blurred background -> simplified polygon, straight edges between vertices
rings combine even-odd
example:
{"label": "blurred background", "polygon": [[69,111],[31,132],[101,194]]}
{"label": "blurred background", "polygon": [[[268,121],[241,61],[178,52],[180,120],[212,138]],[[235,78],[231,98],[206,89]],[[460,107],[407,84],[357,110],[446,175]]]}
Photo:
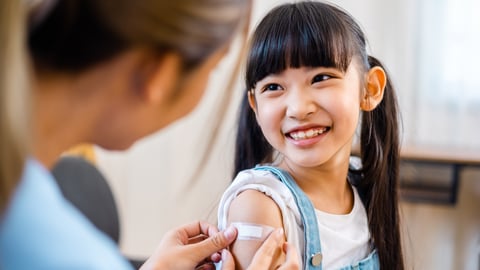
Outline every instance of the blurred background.
{"label": "blurred background", "polygon": [[[342,0],[332,2],[344,8],[356,18],[367,34],[370,53],[384,62],[398,91],[403,125],[402,199],[401,203],[406,257],[408,269],[480,269],[480,95],[480,53],[480,2],[475,0],[406,0],[402,1],[384,0]],[[194,219],[201,219],[216,223],[216,207],[222,193],[232,179],[233,147],[235,135],[236,115],[240,98],[244,93],[241,74],[233,74],[244,38],[239,37],[232,46],[228,54],[211,75],[208,89],[202,101],[192,114],[164,130],[139,142],[127,152],[110,152],[93,147],[93,155],[96,165],[106,177],[113,191],[120,215],[121,233],[120,244],[122,251],[130,256],[141,258],[150,255],[166,230]],[[253,0],[252,28],[265,13],[274,6],[287,1],[273,0]]]}

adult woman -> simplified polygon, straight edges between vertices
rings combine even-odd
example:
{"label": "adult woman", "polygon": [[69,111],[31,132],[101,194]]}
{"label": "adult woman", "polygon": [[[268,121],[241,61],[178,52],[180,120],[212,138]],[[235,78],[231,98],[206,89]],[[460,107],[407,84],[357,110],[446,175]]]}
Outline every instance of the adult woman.
{"label": "adult woman", "polygon": [[[26,162],[22,178],[4,193],[12,195],[0,224],[0,269],[130,269],[112,243],[100,233],[63,199],[45,167],[51,167],[62,152],[81,142],[93,143],[108,149],[121,150],[127,148],[137,140],[167,125],[191,111],[201,97],[210,71],[223,56],[233,35],[249,11],[250,2],[238,0],[194,0],[160,1],[148,0],[132,1],[43,0],[29,13],[28,47],[32,61],[33,118],[32,137],[33,157]],[[220,260],[218,252],[234,240],[237,231],[231,228],[219,234],[211,224],[195,222],[169,232],[155,253],[143,267],[147,269],[192,269],[206,261]],[[282,244],[283,236],[278,233],[268,239],[259,255],[256,267],[264,268],[269,264],[270,254]],[[231,257],[225,250],[222,254],[228,267],[233,268]],[[1,3],[5,6],[19,3],[7,0]],[[14,90],[10,87],[4,91],[8,93]],[[8,179],[15,179],[13,172]]]}

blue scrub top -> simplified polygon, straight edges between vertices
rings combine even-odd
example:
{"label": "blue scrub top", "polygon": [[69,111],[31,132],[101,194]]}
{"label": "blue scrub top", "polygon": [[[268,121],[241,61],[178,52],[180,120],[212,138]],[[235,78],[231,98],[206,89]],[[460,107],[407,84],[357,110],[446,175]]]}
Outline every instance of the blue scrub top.
{"label": "blue scrub top", "polygon": [[19,270],[26,269],[80,269],[84,270],[93,269],[132,269],[131,265],[123,257],[113,241],[97,229],[72,205],[64,198],[50,172],[35,160],[28,160],[22,178],[6,211],[0,219],[0,269],[6,270],[11,269]]}

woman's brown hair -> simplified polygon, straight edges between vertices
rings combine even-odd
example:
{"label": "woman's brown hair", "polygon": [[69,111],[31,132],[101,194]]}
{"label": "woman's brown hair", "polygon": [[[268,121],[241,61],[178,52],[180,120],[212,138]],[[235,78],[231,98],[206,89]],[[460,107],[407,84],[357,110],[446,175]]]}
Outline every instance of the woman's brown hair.
{"label": "woman's brown hair", "polygon": [[27,139],[30,108],[29,99],[27,67],[24,52],[25,43],[23,13],[22,1],[14,0],[2,0],[0,3],[0,38],[1,42],[0,49],[0,143],[1,147],[0,158],[0,214],[5,209],[16,185],[20,179],[24,164],[29,143]]}
{"label": "woman's brown hair", "polygon": [[29,48],[35,65],[40,68],[59,70],[63,72],[77,72],[113,57],[131,46],[143,46],[155,50],[160,54],[167,51],[174,51],[179,52],[183,59],[185,67],[192,68],[232,38],[241,21],[248,17],[251,1],[241,0],[123,0],[43,0],[43,2],[52,2],[47,15],[41,5],[30,13]]}

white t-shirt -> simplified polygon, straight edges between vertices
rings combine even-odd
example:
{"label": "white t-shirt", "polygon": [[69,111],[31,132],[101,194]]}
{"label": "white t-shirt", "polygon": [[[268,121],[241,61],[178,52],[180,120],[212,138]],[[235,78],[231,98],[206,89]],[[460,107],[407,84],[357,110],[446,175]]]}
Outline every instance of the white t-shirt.
{"label": "white t-shirt", "polygon": [[[354,205],[351,213],[344,215],[338,215],[326,213],[315,209],[319,229],[321,246],[323,258],[322,263],[323,269],[337,269],[344,266],[354,264],[363,259],[371,252],[369,231],[366,211],[361,201],[356,188],[352,187],[354,192]],[[302,258],[304,248],[303,227],[299,211],[292,194],[288,188],[270,172],[250,169],[240,172],[232,183],[227,189],[223,195],[219,205],[218,216],[219,228],[224,229],[227,224],[228,211],[231,203],[235,197],[243,191],[251,189],[260,191],[273,199],[281,210],[283,219],[284,229],[288,241],[297,248]]]}

